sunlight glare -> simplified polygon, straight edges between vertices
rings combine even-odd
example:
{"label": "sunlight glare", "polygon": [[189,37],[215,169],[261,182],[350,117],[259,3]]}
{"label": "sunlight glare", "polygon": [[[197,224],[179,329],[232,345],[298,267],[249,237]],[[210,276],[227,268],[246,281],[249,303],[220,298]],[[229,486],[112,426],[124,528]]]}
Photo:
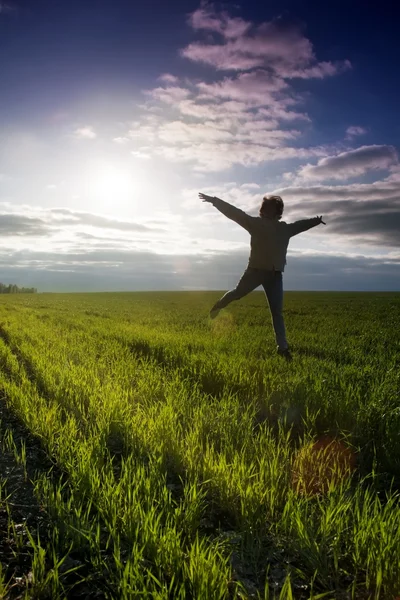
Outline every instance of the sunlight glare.
{"label": "sunlight glare", "polygon": [[118,168],[112,165],[111,165],[95,174],[93,184],[93,190],[96,195],[100,197],[113,195],[115,197],[128,195],[134,191],[134,186],[133,175],[126,170]]}
{"label": "sunlight glare", "polygon": [[100,210],[107,213],[110,212],[114,213],[116,209],[127,216],[134,210],[135,212],[141,205],[141,201],[146,191],[146,181],[145,173],[138,172],[133,169],[128,168],[126,165],[120,166],[113,163],[103,163],[94,165],[87,173],[85,179],[85,185],[88,202],[92,209]]}

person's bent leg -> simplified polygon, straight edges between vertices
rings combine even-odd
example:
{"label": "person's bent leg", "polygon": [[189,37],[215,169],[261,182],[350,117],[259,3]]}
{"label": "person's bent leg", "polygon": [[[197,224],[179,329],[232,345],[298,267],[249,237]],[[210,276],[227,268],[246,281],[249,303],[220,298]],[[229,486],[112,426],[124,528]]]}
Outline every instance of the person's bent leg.
{"label": "person's bent leg", "polygon": [[263,287],[269,304],[276,341],[278,348],[278,352],[283,353],[288,350],[288,343],[286,337],[285,325],[283,315],[283,289],[282,272],[278,271],[273,271],[268,274],[263,284]]}
{"label": "person's bent leg", "polygon": [[219,311],[229,305],[233,301],[241,299],[259,286],[262,282],[262,274],[258,269],[247,268],[235,288],[229,291],[217,301],[211,309],[210,315],[213,319],[217,315]]}

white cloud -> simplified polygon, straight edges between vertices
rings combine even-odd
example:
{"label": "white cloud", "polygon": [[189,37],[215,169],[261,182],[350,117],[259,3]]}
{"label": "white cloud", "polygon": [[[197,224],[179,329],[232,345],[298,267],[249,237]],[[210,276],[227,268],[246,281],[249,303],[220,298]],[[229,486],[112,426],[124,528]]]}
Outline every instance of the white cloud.
{"label": "white cloud", "polygon": [[120,136],[122,137],[117,137],[113,138],[113,142],[117,143],[118,144],[123,145],[130,141],[128,137]]}
{"label": "white cloud", "polygon": [[158,133],[158,137],[163,141],[173,144],[189,144],[205,141],[229,140],[233,138],[232,133],[214,127],[212,123],[203,123],[188,124],[181,121],[172,121],[160,126]]}
{"label": "white cloud", "polygon": [[261,186],[259,184],[253,183],[244,183],[239,187],[247,189],[260,189]]}
{"label": "white cloud", "polygon": [[141,151],[131,151],[131,155],[138,159],[147,160],[151,159],[151,154]]}
{"label": "white cloud", "polygon": [[[131,137],[138,145],[135,151],[146,153],[145,146],[151,145],[151,154],[160,156],[170,161],[193,163],[194,171],[216,171],[228,169],[234,165],[253,166],[272,160],[280,160],[324,155],[322,148],[292,147],[293,140],[297,140],[302,134],[302,127],[311,120],[301,105],[306,97],[295,92],[292,86],[293,78],[321,78],[335,75],[349,68],[350,64],[347,60],[337,63],[317,60],[311,43],[296,26],[277,20],[257,25],[224,11],[218,12],[212,3],[202,3],[200,7],[189,16],[189,25],[197,32],[206,32],[206,39],[189,45],[181,51],[184,57],[208,63],[216,72],[215,76],[203,80],[179,79],[171,73],[165,73],[159,77],[163,85],[144,91],[150,99],[143,108],[147,114],[133,125],[125,137]],[[217,71],[228,67],[237,73],[222,78]],[[297,121],[298,126],[288,129],[287,123]]]}
{"label": "white cloud", "polygon": [[[226,77],[220,81],[215,83],[208,83],[200,82],[197,85],[201,93],[200,99],[214,100],[219,98],[245,102],[247,106],[266,106],[271,102],[275,103],[274,94],[287,89],[288,85],[285,81],[272,75],[265,71],[261,70],[257,70],[249,73],[242,73],[234,77]],[[286,97],[284,100],[286,105],[295,103],[292,98]]]}
{"label": "white cloud", "polygon": [[221,34],[227,38],[236,38],[245,34],[251,26],[251,22],[247,22],[240,18],[231,18],[227,12],[222,12],[218,15],[211,4],[205,4],[203,3],[201,7],[192,13],[189,17],[189,24],[196,30],[202,30],[214,31]]}
{"label": "white cloud", "polygon": [[236,141],[229,143],[207,141],[207,142],[196,143],[193,147],[189,145],[184,146],[172,145],[158,146],[154,152],[167,159],[176,162],[193,162],[195,171],[216,172],[227,169],[236,164],[240,164],[244,166],[256,166],[268,161],[304,158],[326,154],[322,148],[298,148],[275,145],[275,147],[269,147],[265,145]]}
{"label": "white cloud", "polygon": [[179,78],[174,75],[169,73],[164,73],[166,74],[163,74],[158,78],[162,81],[169,84],[174,84],[178,82],[179,80]]}
{"label": "white cloud", "polygon": [[346,139],[350,140],[361,135],[363,135],[367,133],[367,129],[363,127],[359,126],[349,126],[346,130]]}
{"label": "white cloud", "polygon": [[173,86],[165,88],[159,87],[154,89],[147,92],[150,95],[155,99],[168,104],[175,105],[176,103],[186,99],[190,96],[190,92],[187,88]]}
{"label": "white cloud", "polygon": [[83,126],[85,127],[81,127],[74,130],[74,136],[79,139],[93,139],[97,137],[96,132],[95,132],[93,127],[89,126]]}
{"label": "white cloud", "polygon": [[[202,6],[191,14],[189,23],[196,31],[203,30],[207,32],[207,38],[203,41],[195,41],[182,50],[182,55],[190,60],[210,65],[219,70],[232,70],[243,71],[261,67],[273,72],[281,78],[321,78],[335,75],[352,67],[348,60],[334,62],[317,62],[311,42],[302,33],[299,27],[282,19],[277,19],[257,25],[236,17],[232,17],[225,11],[220,12],[210,3]],[[216,39],[215,34],[220,38]]]}

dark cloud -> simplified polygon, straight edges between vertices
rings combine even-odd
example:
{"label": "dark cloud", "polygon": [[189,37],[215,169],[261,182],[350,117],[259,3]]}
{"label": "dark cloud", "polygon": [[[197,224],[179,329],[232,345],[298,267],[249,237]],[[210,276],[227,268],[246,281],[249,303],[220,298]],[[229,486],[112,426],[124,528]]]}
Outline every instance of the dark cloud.
{"label": "dark cloud", "polygon": [[43,220],[16,214],[2,214],[0,217],[0,234],[4,236],[34,236],[45,235],[49,233],[49,227]]}
{"label": "dark cloud", "polygon": [[57,220],[60,224],[67,225],[87,225],[104,229],[112,229],[126,231],[144,232],[153,231],[161,231],[161,228],[154,228],[130,221],[123,221],[85,212],[74,211],[63,208],[51,209],[50,213],[57,216]]}
{"label": "dark cloud", "polygon": [[400,258],[377,258],[361,256],[327,255],[293,255],[288,261],[288,266],[285,272],[285,289],[321,290],[372,291],[380,290],[393,291],[400,291]]}
{"label": "dark cloud", "polygon": [[[160,255],[149,252],[94,251],[71,254],[34,253],[25,251],[2,257],[0,261],[0,281],[33,286],[42,291],[180,290],[184,289],[203,290],[211,289],[226,290],[235,286],[247,263],[248,254],[244,251],[203,255]],[[400,258],[393,257],[384,259],[360,256],[331,255],[327,254],[307,255],[299,253],[288,256],[288,265],[284,275],[285,289],[320,290],[400,290]]]}
{"label": "dark cloud", "polygon": [[290,186],[277,189],[273,192],[291,199],[296,199],[300,198],[305,201],[317,201],[331,199],[366,200],[377,199],[396,198],[400,198],[400,179],[398,180],[388,178],[371,183],[361,183],[345,185],[328,185],[306,186]]}
{"label": "dark cloud", "polygon": [[369,145],[343,152],[335,156],[331,156],[320,159],[316,165],[305,165],[299,169],[298,174],[305,179],[346,179],[361,176],[372,170],[387,169],[394,165],[398,164],[398,158],[396,150],[393,146],[383,145]]}
{"label": "dark cloud", "polygon": [[327,226],[323,233],[347,236],[355,236],[358,243],[362,242],[367,244],[394,247],[400,247],[400,181],[387,181],[370,184],[360,184],[345,186],[318,186],[311,188],[296,187],[279,190],[285,201],[285,220],[289,221],[317,214],[323,214],[326,218]]}
{"label": "dark cloud", "polygon": [[349,214],[333,218],[330,224],[331,231],[343,235],[357,235],[359,242],[391,247],[400,247],[400,212],[392,210],[384,213],[374,212],[359,214],[355,210],[354,214]]}
{"label": "dark cloud", "polygon": [[[312,211],[319,214],[323,214],[326,218],[327,226],[326,233],[332,233],[349,236],[355,235],[362,238],[364,243],[392,247],[400,247],[400,197],[397,199],[380,200],[363,202],[342,200],[336,201],[322,201],[318,203],[306,201],[291,207],[292,210],[301,211],[305,214]],[[361,238],[356,241],[361,242]]]}

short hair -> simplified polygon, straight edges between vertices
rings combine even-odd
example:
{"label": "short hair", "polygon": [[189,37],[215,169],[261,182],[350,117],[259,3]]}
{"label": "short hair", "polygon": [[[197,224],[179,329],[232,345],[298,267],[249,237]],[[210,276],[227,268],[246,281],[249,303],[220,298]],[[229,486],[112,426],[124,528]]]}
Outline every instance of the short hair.
{"label": "short hair", "polygon": [[282,198],[279,196],[274,195],[268,196],[270,195],[264,195],[262,203],[259,212],[260,216],[262,216],[263,210],[265,206],[269,203],[273,202],[275,206],[276,210],[276,214],[278,219],[281,219],[283,212],[284,208],[284,204]]}

